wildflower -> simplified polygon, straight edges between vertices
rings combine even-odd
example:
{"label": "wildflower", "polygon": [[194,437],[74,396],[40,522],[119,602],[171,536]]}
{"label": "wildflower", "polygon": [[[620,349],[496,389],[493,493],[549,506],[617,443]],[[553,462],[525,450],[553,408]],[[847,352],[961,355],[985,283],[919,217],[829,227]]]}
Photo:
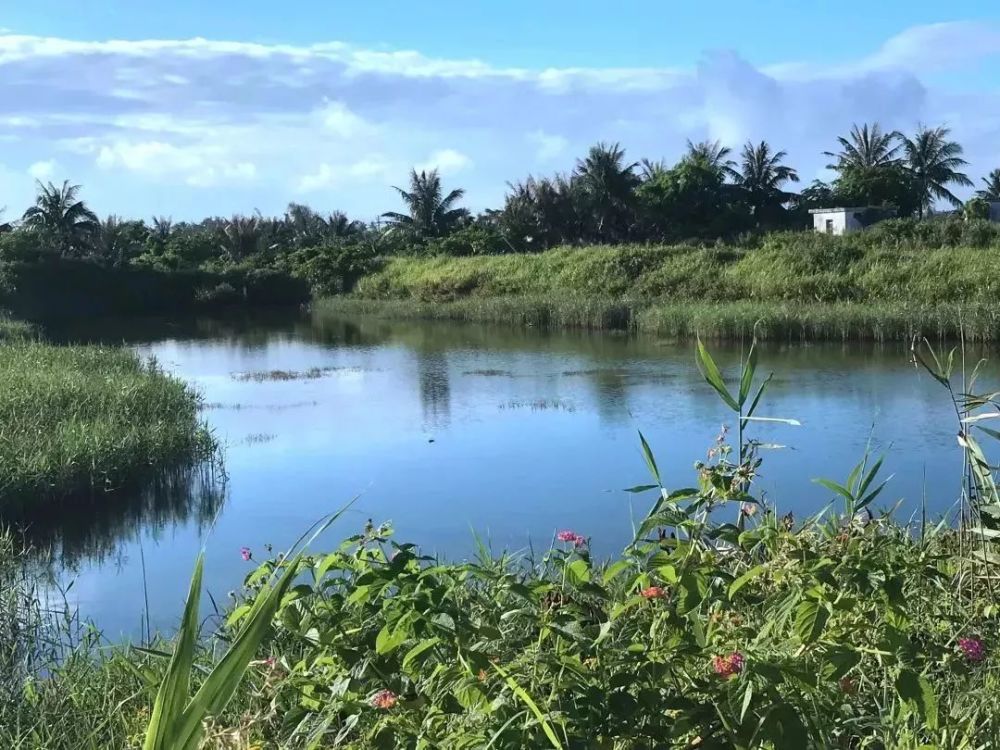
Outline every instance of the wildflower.
{"label": "wildflower", "polygon": [[252,558],[252,553],[249,547],[242,547],[240,552],[241,556],[244,561],[250,561]]}
{"label": "wildflower", "polygon": [[714,656],[712,660],[713,670],[722,678],[727,679],[736,675],[742,672],[744,665],[744,657],[740,652],[735,651],[726,656]]}
{"label": "wildflower", "polygon": [[570,530],[564,530],[557,533],[556,538],[562,542],[573,543],[577,548],[586,544],[586,538]]}
{"label": "wildflower", "polygon": [[398,702],[398,696],[390,690],[385,689],[376,693],[371,699],[371,705],[376,708],[383,710],[389,710],[396,706]]}
{"label": "wildflower", "polygon": [[980,662],[984,660],[985,656],[985,649],[982,640],[977,637],[963,637],[958,639],[958,645],[964,656],[971,662]]}
{"label": "wildflower", "polygon": [[758,509],[756,503],[747,502],[743,502],[740,507],[740,511],[743,516],[747,517],[751,517],[756,514]]}
{"label": "wildflower", "polygon": [[487,673],[485,669],[480,669],[477,676],[479,681],[481,682],[485,682],[487,678]]}
{"label": "wildflower", "polygon": [[640,591],[640,595],[646,599],[661,598],[666,596],[666,592],[664,588],[656,586],[651,586]]}
{"label": "wildflower", "polygon": [[845,676],[839,680],[839,685],[842,692],[848,695],[852,695],[857,693],[857,684],[852,678]]}

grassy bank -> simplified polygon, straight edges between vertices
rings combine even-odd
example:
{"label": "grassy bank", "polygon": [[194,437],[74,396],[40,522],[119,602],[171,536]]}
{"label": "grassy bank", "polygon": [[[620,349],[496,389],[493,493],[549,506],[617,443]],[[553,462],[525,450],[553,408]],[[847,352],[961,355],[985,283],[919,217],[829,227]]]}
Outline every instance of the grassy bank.
{"label": "grassy bank", "polygon": [[1000,254],[993,246],[928,247],[914,243],[880,244],[874,236],[831,237],[802,233],[770,235],[753,246],[688,247],[684,246],[621,246],[557,249],[545,253],[466,258],[396,258],[358,283],[355,296],[365,302],[339,301],[325,304],[332,309],[354,310],[383,315],[638,330],[671,336],[736,336],[747,333],[757,320],[764,320],[761,335],[772,338],[903,339],[917,333],[932,336],[956,336],[964,326],[972,339],[993,341],[1000,338],[998,305]]}
{"label": "grassy bank", "polygon": [[474,561],[450,562],[422,556],[417,545],[396,543],[390,527],[368,525],[327,553],[292,552],[259,563],[249,562],[245,587],[214,637],[198,641],[201,562],[197,564],[180,635],[151,649],[100,648],[91,638],[64,647],[71,632],[40,605],[33,580],[0,558],[0,657],[10,659],[0,676],[0,744],[18,748],[126,748],[173,750],[256,748],[498,748],[553,748],[557,750],[738,748],[742,750],[984,748],[1000,743],[1000,550],[996,546],[1000,495],[978,441],[997,435],[969,418],[998,409],[995,393],[963,399],[972,386],[924,348],[917,355],[957,405],[968,463],[960,524],[907,523],[875,513],[883,486],[880,460],[865,459],[842,484],[826,480],[835,506],[805,520],[775,514],[754,488],[761,461],[752,418],[769,379],[759,377],[752,350],[728,386],[707,352],[698,356],[707,386],[717,391],[741,429],[716,439],[690,488],[664,488],[653,451],[639,436],[650,477],[627,492],[646,500],[647,514],[636,524],[635,537],[615,558],[601,562],[590,555],[591,529],[560,530],[547,551],[498,555],[482,546]]}
{"label": "grassy bank", "polygon": [[579,298],[555,300],[533,297],[469,298],[446,302],[428,302],[417,300],[377,300],[352,297],[338,297],[319,300],[313,305],[318,312],[398,319],[468,321],[544,328],[553,327],[634,331],[670,338],[741,339],[756,334],[760,340],[791,341],[908,341],[916,335],[932,338],[958,339],[963,334],[968,342],[992,342],[1000,340],[1000,305],[984,304],[840,303],[649,301]]}
{"label": "grassy bank", "polygon": [[0,345],[0,424],[3,430],[0,446],[0,510],[13,513],[20,506],[80,493],[100,492],[208,454],[212,449],[212,440],[199,421],[197,396],[182,382],[162,372],[153,362],[144,362],[131,350],[103,347],[56,346],[34,341],[13,341]]}

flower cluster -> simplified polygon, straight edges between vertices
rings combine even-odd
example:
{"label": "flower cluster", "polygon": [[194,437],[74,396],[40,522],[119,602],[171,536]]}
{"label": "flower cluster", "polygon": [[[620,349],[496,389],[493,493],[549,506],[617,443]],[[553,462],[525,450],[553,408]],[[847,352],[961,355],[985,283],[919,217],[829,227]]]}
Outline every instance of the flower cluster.
{"label": "flower cluster", "polygon": [[240,551],[241,556],[244,561],[250,561],[252,558],[252,553],[249,547],[242,547]]}
{"label": "flower cluster", "polygon": [[712,660],[712,667],[716,674],[726,679],[735,676],[743,671],[744,663],[744,657],[739,651],[735,651],[726,656],[714,656]]}
{"label": "flower cluster", "polygon": [[667,593],[664,588],[656,586],[651,586],[640,591],[640,595],[646,599],[661,598],[666,597]]}
{"label": "flower cluster", "polygon": [[383,710],[389,710],[396,706],[398,702],[398,696],[390,690],[385,689],[376,693],[371,699],[371,705],[376,708]]}
{"label": "flower cluster", "polygon": [[985,657],[985,648],[982,640],[976,637],[963,637],[958,639],[958,646],[966,658],[972,662],[981,662]]}
{"label": "flower cluster", "polygon": [[558,532],[556,536],[557,540],[563,542],[571,543],[578,547],[585,546],[587,541],[585,537],[570,530],[564,530]]}

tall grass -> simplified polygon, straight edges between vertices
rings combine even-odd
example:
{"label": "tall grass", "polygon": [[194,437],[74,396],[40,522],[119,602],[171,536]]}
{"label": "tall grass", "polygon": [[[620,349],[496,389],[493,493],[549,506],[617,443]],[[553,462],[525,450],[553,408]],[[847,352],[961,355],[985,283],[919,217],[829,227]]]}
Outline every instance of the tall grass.
{"label": "tall grass", "polygon": [[0,345],[0,498],[0,511],[13,512],[20,506],[52,498],[113,489],[127,482],[210,454],[214,442],[199,421],[197,395],[182,382],[162,372],[155,362],[144,362],[131,350],[105,347],[57,346],[31,341],[16,341]]}
{"label": "tall grass", "polygon": [[889,241],[890,236],[873,232],[845,237],[795,233],[771,235],[752,246],[611,246],[555,249],[545,253],[463,258],[396,258],[358,284],[355,296],[368,303],[327,303],[327,308],[373,312],[380,315],[500,322],[531,325],[645,330],[666,335],[724,337],[746,333],[759,317],[766,320],[764,335],[772,338],[905,339],[914,334],[954,337],[963,327],[974,339],[990,341],[1000,338],[1000,316],[996,311],[1000,297],[1000,254],[995,246],[929,246],[914,239]]}

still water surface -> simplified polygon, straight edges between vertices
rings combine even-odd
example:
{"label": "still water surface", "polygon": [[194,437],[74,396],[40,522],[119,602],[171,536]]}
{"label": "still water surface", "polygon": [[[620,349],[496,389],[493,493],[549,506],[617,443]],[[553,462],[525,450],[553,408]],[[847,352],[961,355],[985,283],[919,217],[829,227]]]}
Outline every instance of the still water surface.
{"label": "still water surface", "polygon": [[[171,478],[155,487],[36,524],[36,534],[56,545],[63,583],[73,582],[69,598],[111,636],[139,633],[146,593],[153,627],[169,630],[176,624],[194,557],[206,545],[206,585],[220,607],[251,566],[239,556],[242,546],[261,556],[267,543],[282,549],[318,518],[360,494],[352,513],[328,534],[328,546],[362,527],[367,519],[393,522],[399,540],[420,542],[425,552],[460,558],[472,552],[474,531],[498,549],[545,548],[557,529],[570,528],[591,537],[596,554],[610,554],[630,540],[631,516],[644,513],[650,498],[630,496],[621,489],[648,481],[636,436],[640,428],[652,445],[667,485],[678,488],[694,483],[693,462],[702,459],[722,425],[733,420],[694,366],[693,344],[575,332],[546,332],[468,325],[342,319],[317,315],[258,320],[93,325],[61,334],[74,340],[126,341],[199,389],[205,401],[204,417],[224,446],[225,482],[208,470]],[[923,497],[932,514],[948,513],[956,500],[960,468],[952,410],[942,388],[910,365],[905,348],[848,345],[770,346],[763,350],[760,369],[776,373],[760,415],[799,419],[801,427],[769,424],[753,428],[752,435],[788,448],[767,453],[759,487],[781,512],[810,515],[830,501],[829,493],[810,480],[818,475],[843,480],[871,440],[874,452],[889,451],[884,471],[895,474],[881,500],[886,507],[905,497],[902,514],[918,513]],[[316,377],[285,380],[259,379],[254,374],[276,370],[304,372],[316,367]],[[716,347],[720,362],[732,366],[740,347]]]}

